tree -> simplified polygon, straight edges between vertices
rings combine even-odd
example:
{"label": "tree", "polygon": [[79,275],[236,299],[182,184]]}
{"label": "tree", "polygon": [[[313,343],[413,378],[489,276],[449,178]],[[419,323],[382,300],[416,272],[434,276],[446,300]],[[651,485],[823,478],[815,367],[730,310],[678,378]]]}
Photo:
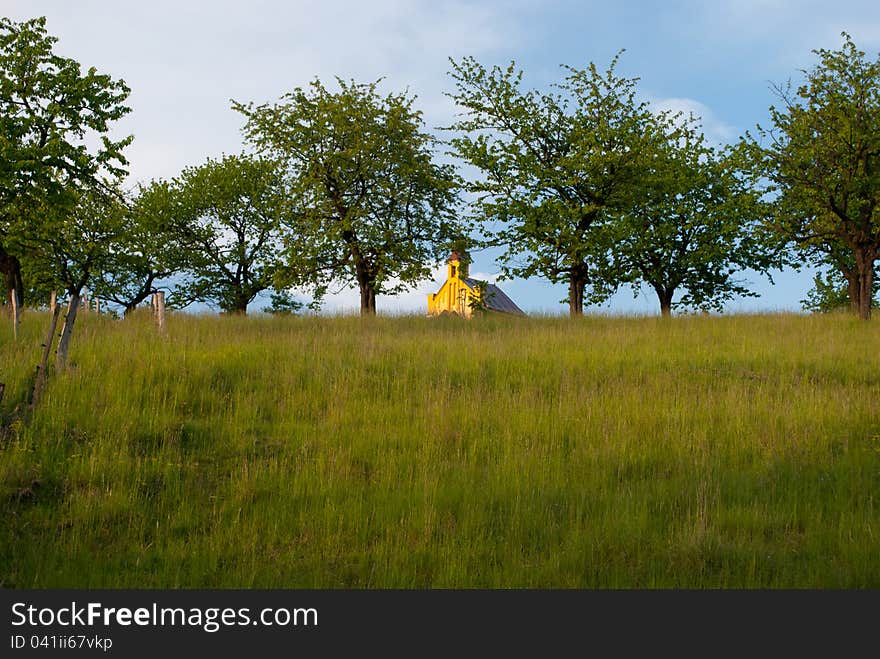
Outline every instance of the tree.
{"label": "tree", "polygon": [[[850,284],[840,268],[831,265],[814,276],[813,287],[809,290],[805,299],[801,300],[801,304],[804,309],[816,313],[826,313],[845,310],[853,311]],[[880,302],[880,280],[875,276],[873,284],[872,306],[876,307]]]}
{"label": "tree", "polygon": [[[114,142],[107,135],[110,124],[131,111],[124,103],[130,91],[125,83],[99,73],[93,67],[83,74],[79,62],[55,54],[52,49],[57,39],[46,33],[44,17],[18,23],[0,17],[0,269],[6,281],[6,290],[15,290],[19,304],[23,302],[25,286],[21,276],[21,263],[28,240],[29,227],[25,219],[32,217],[28,209],[69,204],[64,198],[73,190],[97,188],[109,191],[113,185],[105,182],[125,175],[126,161],[121,151],[131,142],[131,136]],[[100,146],[88,146],[97,135]]]}
{"label": "tree", "polygon": [[[169,230],[174,212],[174,195],[170,183],[156,179],[146,186],[141,186],[135,198],[129,201],[122,218],[123,223],[122,232],[110,260],[102,270],[96,273],[91,286],[95,296],[120,306],[126,315],[135,309],[161,287],[161,282],[181,272],[187,265],[187,254]],[[169,307],[182,306],[176,295],[167,302]]]}
{"label": "tree", "polygon": [[491,243],[505,246],[503,271],[506,276],[544,276],[552,282],[567,283],[570,315],[582,315],[585,301],[601,301],[614,291],[602,274],[609,247],[606,225],[615,216],[627,210],[639,191],[642,160],[658,136],[657,124],[646,103],[635,102],[636,79],[621,78],[614,73],[620,54],[602,74],[592,62],[586,70],[565,67],[567,73],[554,92],[525,91],[521,88],[522,74],[512,62],[505,70],[497,66],[488,71],[471,57],[451,64],[456,91],[449,95],[464,109],[464,116],[450,128],[463,133],[450,141],[455,154],[481,171],[483,177],[468,187],[477,197],[477,219]]}
{"label": "tree", "polygon": [[308,281],[318,298],[334,283],[359,287],[361,314],[375,314],[377,294],[394,294],[431,275],[430,268],[439,258],[454,221],[457,179],[451,166],[434,164],[432,157],[436,139],[424,131],[422,115],[413,108],[414,98],[392,93],[382,97],[377,92],[378,83],[362,84],[337,79],[339,92],[331,92],[317,79],[307,89],[297,88],[274,105],[232,104],[246,119],[244,134],[259,150],[284,163],[287,171],[293,209],[287,221],[290,239],[286,245],[287,271],[290,281]]}
{"label": "tree", "polygon": [[270,160],[245,156],[225,156],[219,160],[209,159],[202,165],[185,169],[172,183],[172,208],[165,231],[176,241],[178,250],[184,251],[189,281],[180,285],[182,297],[195,301],[214,302],[225,312],[245,314],[249,303],[261,292],[272,287],[280,262],[282,219],[286,206],[286,187],[281,170],[276,163]]}
{"label": "tree", "polygon": [[[658,120],[667,124],[666,140],[658,140],[649,158],[644,159],[641,193],[611,229],[615,236],[611,259],[617,272],[606,277],[611,281],[618,277],[636,288],[645,283],[657,293],[662,316],[670,316],[673,306],[720,310],[724,302],[738,295],[756,295],[734,276],[747,267],[765,273],[773,263],[777,250],[761,237],[760,222],[765,212],[749,181],[742,175],[734,152],[721,153],[707,144],[694,119],[660,114]],[[675,297],[680,290],[685,292],[676,302]]]}
{"label": "tree", "polygon": [[[823,271],[814,276],[814,286],[808,294],[808,298],[801,301],[805,309],[823,312],[848,307],[851,313],[859,316],[861,291],[860,286],[861,278],[851,250],[841,241],[829,236],[822,241],[817,240],[798,244],[799,255],[812,263]],[[880,283],[876,278],[876,268],[872,281],[872,287],[875,293]],[[878,305],[874,297],[871,303],[872,308]],[[845,303],[839,303],[837,299],[841,294]]]}
{"label": "tree", "polygon": [[29,252],[29,259],[47,282],[66,292],[68,300],[68,308],[57,352],[57,368],[65,368],[71,340],[83,292],[95,274],[111,267],[125,229],[124,218],[127,209],[121,199],[121,193],[107,195],[92,189],[70,198],[68,205],[55,204],[34,208],[30,224],[33,243]]}
{"label": "tree", "polygon": [[263,308],[263,312],[276,315],[290,315],[295,314],[302,310],[305,305],[300,301],[295,299],[289,291],[285,290],[277,290],[270,295],[270,304]]}
{"label": "tree", "polygon": [[770,107],[770,129],[757,128],[758,137],[768,142],[766,147],[748,133],[743,142],[769,182],[767,193],[777,194],[777,213],[772,227],[792,242],[807,257],[819,262],[832,262],[846,279],[852,307],[862,319],[870,319],[875,263],[880,253],[880,56],[872,63],[856,47],[847,33],[839,50],[815,50],[820,62],[810,71],[804,71],[807,80],[793,92],[790,84],[776,89],[785,106],[781,109]]}

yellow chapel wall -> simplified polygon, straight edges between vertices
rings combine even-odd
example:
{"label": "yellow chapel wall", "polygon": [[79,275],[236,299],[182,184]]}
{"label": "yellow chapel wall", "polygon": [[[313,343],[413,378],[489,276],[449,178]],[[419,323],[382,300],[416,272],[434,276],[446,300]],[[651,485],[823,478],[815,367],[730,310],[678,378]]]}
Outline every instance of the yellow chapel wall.
{"label": "yellow chapel wall", "polygon": [[469,302],[476,297],[474,291],[457,276],[449,279],[443,284],[437,293],[428,295],[428,315],[438,315],[444,312],[450,312],[469,317],[473,314]]}

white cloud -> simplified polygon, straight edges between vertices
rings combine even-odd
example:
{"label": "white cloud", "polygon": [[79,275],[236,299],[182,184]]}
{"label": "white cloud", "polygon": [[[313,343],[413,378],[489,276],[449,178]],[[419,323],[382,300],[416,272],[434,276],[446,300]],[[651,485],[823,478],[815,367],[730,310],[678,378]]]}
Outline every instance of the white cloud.
{"label": "white cloud", "polygon": [[497,272],[495,273],[479,272],[470,272],[470,278],[481,281],[485,281],[489,283],[493,284],[497,283],[498,278],[501,274]]}
{"label": "white cloud", "polygon": [[60,38],[56,51],[127,82],[132,91],[129,103],[133,111],[113,128],[116,136],[134,134],[135,142],[131,148],[131,182],[158,176],[170,177],[208,157],[241,150],[242,117],[230,109],[230,98],[245,102],[272,102],[285,93],[318,77],[326,84],[332,84],[334,75],[368,82],[384,76],[383,91],[408,91],[419,96],[417,103],[430,127],[450,123],[454,106],[445,96],[448,56],[488,54],[514,40],[521,43],[527,36],[517,27],[516,13],[502,6],[458,1],[438,3],[423,0],[377,0],[367,3],[336,0],[300,0],[296,2],[219,0],[212,2],[180,2],[176,0],[153,0],[148,3],[121,3],[111,0],[82,0],[74,3],[49,0],[3,2],[4,14],[16,21],[47,14],[47,32]]}
{"label": "white cloud", "polygon": [[706,138],[710,143],[717,144],[727,143],[738,136],[735,128],[723,121],[706,105],[699,101],[689,98],[661,98],[651,100],[652,107],[660,111],[669,111],[673,113],[681,113],[686,118],[692,115],[699,120]]}

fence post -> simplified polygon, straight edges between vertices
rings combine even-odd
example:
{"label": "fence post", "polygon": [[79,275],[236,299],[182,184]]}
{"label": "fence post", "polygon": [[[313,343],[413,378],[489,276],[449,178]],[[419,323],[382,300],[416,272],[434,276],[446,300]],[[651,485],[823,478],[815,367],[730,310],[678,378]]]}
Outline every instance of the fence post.
{"label": "fence post", "polygon": [[31,409],[35,407],[41,395],[46,383],[48,375],[48,361],[54,339],[55,333],[60,312],[60,305],[55,304],[51,315],[49,328],[43,350],[41,361],[37,369],[37,373],[29,404]]}
{"label": "fence post", "polygon": [[14,339],[17,340],[20,321],[20,310],[18,304],[18,298],[16,290],[13,288],[10,292],[10,296],[12,304],[13,324],[13,331]]}
{"label": "fence post", "polygon": [[165,326],[165,295],[164,291],[157,291],[152,294],[151,301],[151,305],[154,318],[160,330],[164,332]]}
{"label": "fence post", "polygon": [[69,345],[74,325],[81,302],[81,298],[79,293],[71,293],[68,304],[68,309],[63,326],[61,335],[56,353],[56,369],[60,371],[65,369],[69,349]]}

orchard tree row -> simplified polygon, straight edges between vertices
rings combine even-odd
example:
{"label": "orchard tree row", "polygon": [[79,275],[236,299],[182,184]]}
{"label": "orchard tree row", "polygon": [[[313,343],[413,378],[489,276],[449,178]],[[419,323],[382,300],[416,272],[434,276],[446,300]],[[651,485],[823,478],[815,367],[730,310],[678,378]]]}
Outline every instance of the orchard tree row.
{"label": "orchard tree row", "polygon": [[[243,151],[186,168],[174,177],[124,189],[129,139],[110,139],[112,123],[129,113],[127,84],[57,54],[43,18],[17,23],[4,18],[0,22],[0,265],[9,309],[44,305],[55,290],[69,302],[65,331],[71,331],[84,289],[130,312],[161,287],[176,308],[201,300],[231,313],[244,313],[259,293],[270,293],[274,310],[293,310],[300,304],[288,291],[308,290],[315,306],[335,287],[358,286],[362,314],[375,314],[378,294],[394,294],[424,279],[451,245],[501,249],[504,276],[539,276],[567,286],[570,315],[582,315],[585,305],[602,302],[623,286],[653,289],[664,316],[675,308],[720,309],[734,296],[753,295],[742,278],[746,270],[770,275],[778,268],[808,264],[822,269],[809,303],[818,310],[843,305],[868,320],[878,288],[875,272],[880,244],[880,60],[869,60],[846,35],[839,51],[816,50],[818,61],[799,86],[776,88],[780,106],[771,108],[769,121],[725,148],[708,143],[697,118],[661,111],[638,99],[637,80],[617,74],[618,57],[606,69],[565,67],[559,83],[546,90],[527,89],[517,66],[487,67],[470,57],[451,62],[452,97],[460,111],[442,142],[427,129],[411,95],[379,92],[378,84],[338,80],[332,90],[317,80],[268,104],[232,102],[243,122]],[[466,180],[444,160],[462,164],[477,173]]]}

